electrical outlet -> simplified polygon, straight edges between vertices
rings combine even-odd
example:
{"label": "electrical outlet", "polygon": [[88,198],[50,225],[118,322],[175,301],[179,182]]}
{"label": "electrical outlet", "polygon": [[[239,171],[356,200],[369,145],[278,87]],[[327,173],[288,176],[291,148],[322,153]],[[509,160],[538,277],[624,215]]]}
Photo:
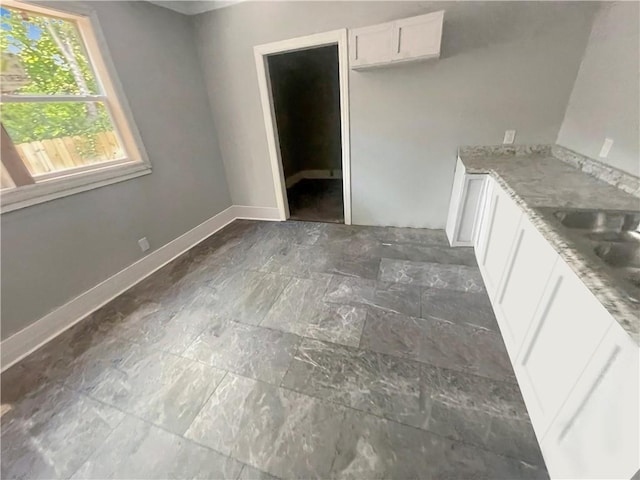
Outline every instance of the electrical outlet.
{"label": "electrical outlet", "polygon": [[138,240],[138,244],[142,251],[143,252],[145,252],[149,250],[150,249],[150,245],[149,242],[146,237],[144,237]]}
{"label": "electrical outlet", "polygon": [[517,130],[506,130],[504,135],[503,144],[513,144],[515,139],[516,131]]}
{"label": "electrical outlet", "polygon": [[611,149],[613,144],[613,140],[610,138],[605,138],[605,139],[600,152],[599,155],[600,158],[607,158],[608,155]]}

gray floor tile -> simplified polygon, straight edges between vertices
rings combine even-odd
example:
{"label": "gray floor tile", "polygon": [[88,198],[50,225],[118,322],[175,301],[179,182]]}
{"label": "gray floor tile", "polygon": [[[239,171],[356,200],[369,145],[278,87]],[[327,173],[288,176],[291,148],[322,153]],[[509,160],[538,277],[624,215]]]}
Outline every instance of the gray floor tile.
{"label": "gray floor tile", "polygon": [[388,227],[386,228],[374,228],[372,232],[381,240],[388,243],[409,243],[425,245],[431,245],[448,246],[449,244],[444,230]]}
{"label": "gray floor tile", "polygon": [[236,321],[253,325],[258,325],[289,282],[290,277],[280,275],[249,271],[241,271],[233,274],[225,283],[218,286],[217,293],[219,300],[219,315],[229,317]]}
{"label": "gray floor tile", "polygon": [[477,262],[473,248],[461,247],[453,248],[441,246],[413,244],[409,243],[381,243],[378,253],[380,257],[384,258],[405,260],[421,262],[431,262],[435,263],[477,266]]}
{"label": "gray floor tile", "polygon": [[312,340],[303,340],[283,381],[281,386],[306,394],[385,417],[409,423],[425,423],[428,415],[428,406],[424,404],[420,390],[421,364],[412,361],[368,351]]}
{"label": "gray floor tile", "polygon": [[326,224],[315,222],[293,221],[287,222],[274,222],[269,226],[271,227],[267,233],[265,233],[265,237],[274,236],[281,239],[288,244],[292,243],[302,245],[311,245],[316,244]]}
{"label": "gray floor tile", "polygon": [[376,285],[373,299],[371,305],[381,309],[402,314],[416,317],[420,317],[421,303],[420,301],[422,288],[417,285],[404,284],[398,283],[378,282]]}
{"label": "gray floor tile", "polygon": [[379,271],[380,259],[363,256],[356,256],[340,254],[329,254],[320,269],[321,272],[330,274],[369,279],[376,279]]}
{"label": "gray floor tile", "polygon": [[496,381],[477,376],[423,364],[421,383],[421,395],[430,406],[430,414],[426,423],[416,425],[452,439],[476,445],[499,454],[520,459],[535,465],[544,465],[534,432],[528,416],[524,402],[516,384]]}
{"label": "gray floor tile", "polygon": [[340,429],[345,412],[344,408],[268,384],[228,374],[186,433],[187,437],[240,460],[260,470],[282,478],[328,478]]}
{"label": "gray floor tile", "polygon": [[239,477],[238,476],[238,480],[277,480],[277,477],[275,477],[252,467],[248,465],[244,465]]}
{"label": "gray floor tile", "polygon": [[360,344],[362,348],[398,356],[417,360],[437,366],[459,370],[494,379],[516,382],[509,358],[500,336],[494,332],[431,319],[420,319],[391,313],[371,308],[368,313]]}
{"label": "gray floor tile", "polygon": [[219,318],[214,321],[207,328],[184,353],[185,357],[222,369],[270,383],[278,384],[284,375],[291,361],[300,340],[299,336],[271,329],[243,324],[225,319]]}
{"label": "gray floor tile", "polygon": [[371,304],[374,300],[376,288],[376,282],[373,280],[336,275],[331,279],[324,296],[324,301],[331,303],[335,303],[351,305],[366,305]]}
{"label": "gray floor tile", "polygon": [[430,317],[458,324],[479,327],[499,332],[498,326],[493,309],[486,292],[475,293],[433,288],[425,288],[422,294],[422,318]]}
{"label": "gray floor tile", "polygon": [[141,350],[134,353],[116,368],[106,369],[93,387],[86,391],[91,397],[147,420],[177,434],[183,433],[224,376],[225,371],[162,352]]}
{"label": "gray floor tile", "polygon": [[128,416],[113,432],[106,441],[73,476],[74,479],[183,479],[236,479],[241,472],[242,463],[178,436],[165,431],[133,417]]}
{"label": "gray floor tile", "polygon": [[272,328],[299,335],[349,345],[358,346],[366,314],[363,308],[355,306],[327,304],[322,299],[331,278],[327,275],[317,274],[308,279],[294,277],[269,311],[260,326]]}
{"label": "gray floor tile", "polygon": [[22,478],[26,479],[43,478],[67,478],[75,472],[112,432],[124,418],[124,414],[116,409],[93,400],[56,384],[40,391],[36,394],[25,398],[20,404],[7,406],[3,405],[2,425],[1,478]]}
{"label": "gray floor tile", "polygon": [[273,254],[265,260],[264,264],[261,270],[267,272],[300,277],[308,277],[312,274],[322,272],[326,261],[326,252],[321,249],[306,245],[289,244],[281,250]]}
{"label": "gray floor tile", "polygon": [[[261,323],[261,326],[276,327],[298,322],[303,317],[309,315],[309,311],[321,304],[322,298],[328,286],[331,279],[330,275],[314,274],[308,278],[292,278],[276,301],[274,303]],[[282,330],[289,331],[288,329],[282,328]]]}
{"label": "gray floor tile", "polygon": [[545,471],[532,466],[443,438],[425,431],[393,422],[360,412],[349,411],[343,422],[331,473],[332,478],[360,479],[407,478],[444,479],[505,479],[547,478]]}
{"label": "gray floor tile", "polygon": [[424,262],[416,262],[383,258],[381,262],[379,279],[382,281],[414,284],[429,287],[475,292],[484,292],[484,285],[478,268],[461,265],[452,265]]}

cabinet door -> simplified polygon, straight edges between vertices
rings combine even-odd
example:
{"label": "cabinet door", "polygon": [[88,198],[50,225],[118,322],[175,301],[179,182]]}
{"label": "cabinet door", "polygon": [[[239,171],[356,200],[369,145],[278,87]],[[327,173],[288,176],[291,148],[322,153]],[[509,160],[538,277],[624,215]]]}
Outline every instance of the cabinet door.
{"label": "cabinet door", "polygon": [[542,442],[542,450],[552,478],[588,478],[629,479],[640,467],[640,418],[639,377],[640,350],[618,323],[613,320],[610,328]]}
{"label": "cabinet door", "polygon": [[488,218],[484,218],[487,222],[485,233],[485,238],[481,241],[484,243],[480,259],[480,264],[487,290],[491,298],[495,298],[500,280],[505,270],[507,260],[516,236],[517,230],[522,216],[522,212],[518,205],[494,182]]}
{"label": "cabinet door", "polygon": [[458,157],[456,164],[449,207],[448,216],[445,231],[451,246],[455,246],[456,238],[455,232],[457,227],[459,217],[463,194],[466,169],[460,159]]}
{"label": "cabinet door", "polygon": [[420,58],[438,58],[440,54],[444,10],[433,13],[405,19],[399,20],[394,23],[394,40],[392,56],[394,60],[400,60]]}
{"label": "cabinet door", "polygon": [[606,330],[612,322],[612,318],[600,302],[587,288],[562,259],[558,259],[523,344],[515,369],[533,425],[539,438],[547,431],[549,425],[602,339]]}
{"label": "cabinet door", "polygon": [[506,272],[501,281],[495,304],[502,314],[498,316],[501,320],[501,330],[511,358],[515,359],[529,327],[548,282],[558,256],[554,249],[524,215],[519,226],[513,251],[507,265]]}
{"label": "cabinet door", "polygon": [[487,175],[479,175],[475,174],[467,175],[463,164],[458,158],[456,166],[447,222],[445,230],[451,246],[473,246],[478,225],[480,222],[478,218]]}
{"label": "cabinet door", "polygon": [[393,35],[393,23],[384,24],[356,29],[350,31],[350,42],[349,46],[351,67],[362,67],[387,63],[391,61],[391,55]]}

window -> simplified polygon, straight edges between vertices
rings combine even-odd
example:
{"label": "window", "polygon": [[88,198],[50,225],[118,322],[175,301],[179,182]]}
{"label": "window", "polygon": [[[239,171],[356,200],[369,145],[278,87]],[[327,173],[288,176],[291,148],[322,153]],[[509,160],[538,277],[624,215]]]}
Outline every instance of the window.
{"label": "window", "polygon": [[0,104],[1,142],[0,200],[3,212],[151,172],[137,133],[118,96],[102,55],[88,15],[58,11],[14,0],[3,0],[0,12],[1,81]]}

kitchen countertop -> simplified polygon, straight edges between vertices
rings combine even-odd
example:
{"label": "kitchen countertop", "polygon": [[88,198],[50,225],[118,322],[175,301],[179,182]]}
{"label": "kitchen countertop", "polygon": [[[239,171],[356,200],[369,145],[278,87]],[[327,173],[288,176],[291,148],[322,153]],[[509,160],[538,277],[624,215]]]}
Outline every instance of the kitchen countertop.
{"label": "kitchen countertop", "polygon": [[[631,176],[607,167],[592,160],[580,161],[579,165],[597,165],[586,173],[572,164],[579,155],[560,147],[547,145],[521,146],[463,147],[459,148],[459,157],[469,174],[487,174],[492,176],[500,185],[519,205],[534,225],[631,337],[640,345],[640,305],[629,298],[621,287],[617,278],[611,275],[611,268],[598,258],[581,248],[567,236],[565,229],[549,215],[549,207],[557,208],[640,211],[640,198],[627,192],[637,192],[640,181]],[[592,176],[603,172],[606,181]],[[622,191],[622,183],[626,191]]]}

